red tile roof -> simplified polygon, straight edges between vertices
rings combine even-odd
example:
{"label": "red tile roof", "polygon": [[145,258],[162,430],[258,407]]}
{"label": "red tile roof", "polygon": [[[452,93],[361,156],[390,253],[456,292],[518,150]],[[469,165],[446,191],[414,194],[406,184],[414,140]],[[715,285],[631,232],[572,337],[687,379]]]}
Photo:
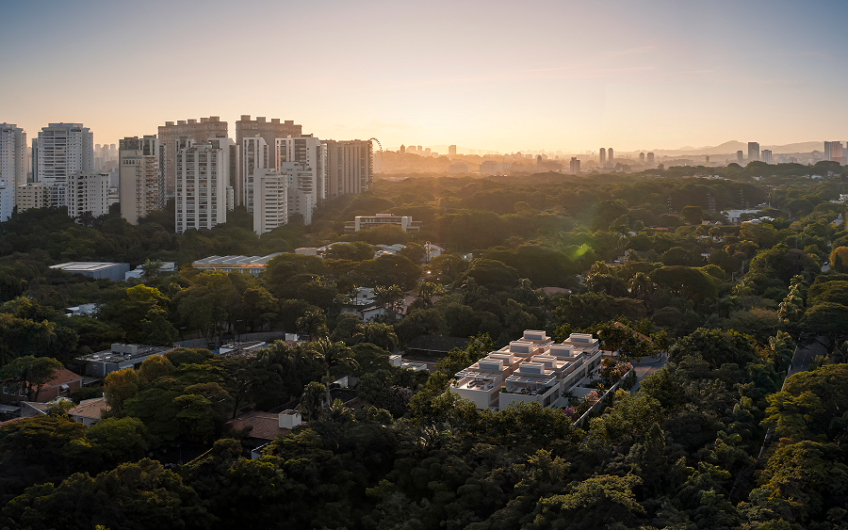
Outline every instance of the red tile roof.
{"label": "red tile roof", "polygon": [[55,372],[54,378],[47,382],[42,389],[42,390],[53,387],[58,386],[79,380],[81,383],[82,377],[64,368],[61,368]]}
{"label": "red tile roof", "polygon": [[103,412],[109,410],[109,406],[106,402],[104,398],[95,398],[81,401],[79,405],[69,410],[68,413],[71,416],[77,416],[85,418],[89,418],[100,419]]}

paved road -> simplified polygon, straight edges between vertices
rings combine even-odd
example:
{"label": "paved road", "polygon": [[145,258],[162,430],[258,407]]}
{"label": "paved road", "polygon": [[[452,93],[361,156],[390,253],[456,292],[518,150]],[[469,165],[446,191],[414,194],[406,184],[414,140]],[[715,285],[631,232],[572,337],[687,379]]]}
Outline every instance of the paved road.
{"label": "paved road", "polygon": [[642,381],[651,374],[665,366],[668,360],[667,355],[663,354],[658,358],[648,358],[642,359],[638,364],[634,361],[632,362],[637,378],[637,382],[631,390],[631,393],[635,393],[640,386]]}

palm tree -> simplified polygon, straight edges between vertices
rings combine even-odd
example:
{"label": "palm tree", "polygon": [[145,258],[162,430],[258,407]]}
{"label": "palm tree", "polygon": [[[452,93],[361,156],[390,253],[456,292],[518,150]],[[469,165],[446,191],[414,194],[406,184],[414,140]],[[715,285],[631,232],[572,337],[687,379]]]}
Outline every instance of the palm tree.
{"label": "palm tree", "polygon": [[157,276],[162,265],[162,262],[158,259],[152,261],[148,258],[145,263],[140,266],[142,271],[141,278],[144,283]]}
{"label": "palm tree", "polygon": [[326,318],[322,311],[315,309],[310,309],[305,312],[303,316],[299,317],[296,321],[296,325],[298,330],[309,336],[312,341],[319,337],[327,335],[327,331]]}
{"label": "palm tree", "polygon": [[637,299],[644,300],[648,298],[653,290],[653,283],[646,273],[641,272],[637,272],[631,279],[628,286],[632,294],[636,296]]}
{"label": "palm tree", "polygon": [[367,323],[369,324],[360,325],[357,332],[350,338],[354,344],[365,343],[369,343],[374,344],[388,351],[392,351],[399,345],[399,340],[392,326],[381,323]]}
{"label": "palm tree", "polygon": [[317,419],[318,417],[321,406],[321,399],[326,389],[325,385],[313,381],[306,385],[304,389],[299,407],[298,407],[301,412],[306,412],[310,422]]}
{"label": "palm tree", "polygon": [[375,302],[380,306],[386,309],[392,318],[395,316],[399,302],[404,296],[402,289],[397,285],[392,285],[388,287],[378,286],[374,288]]}
{"label": "palm tree", "polygon": [[419,299],[423,301],[426,308],[432,305],[432,296],[441,296],[445,293],[444,289],[441,285],[429,282],[422,282],[417,286]]}
{"label": "palm tree", "polygon": [[359,366],[355,358],[352,350],[343,342],[332,342],[327,338],[323,338],[314,342],[309,345],[314,354],[316,359],[324,365],[327,399],[327,404],[331,403],[329,385],[332,381],[331,376],[331,372],[335,369],[354,370]]}

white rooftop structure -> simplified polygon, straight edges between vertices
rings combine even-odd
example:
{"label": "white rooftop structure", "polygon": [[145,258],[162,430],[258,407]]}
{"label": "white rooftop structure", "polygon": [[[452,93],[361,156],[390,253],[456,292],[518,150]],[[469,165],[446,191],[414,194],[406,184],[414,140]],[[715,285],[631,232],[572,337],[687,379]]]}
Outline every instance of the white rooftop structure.
{"label": "white rooftop structure", "polygon": [[124,280],[124,275],[130,268],[129,263],[99,262],[69,262],[50,266],[51,269],[60,269],[66,272],[73,273],[78,273],[98,279],[109,279],[116,282]]}
{"label": "white rooftop structure", "polygon": [[563,405],[567,403],[566,393],[591,376],[593,372],[600,364],[603,352],[599,347],[599,341],[589,334],[571,334],[567,340],[557,344],[541,330],[525,330],[523,336],[457,373],[449,390],[473,402],[481,409],[488,408],[503,409],[513,402],[535,401],[546,407]]}

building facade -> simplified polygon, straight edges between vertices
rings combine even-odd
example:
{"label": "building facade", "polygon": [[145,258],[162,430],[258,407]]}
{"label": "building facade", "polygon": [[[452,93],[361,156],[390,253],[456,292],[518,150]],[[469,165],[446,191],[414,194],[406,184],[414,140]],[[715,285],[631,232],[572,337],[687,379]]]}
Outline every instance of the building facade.
{"label": "building facade", "polygon": [[181,233],[189,229],[210,229],[218,224],[226,222],[228,193],[229,167],[226,150],[215,146],[210,141],[181,149],[176,158],[176,201],[175,210],[176,232]]}
{"label": "building facade", "polygon": [[96,217],[107,214],[109,210],[109,175],[105,173],[89,172],[74,173],[67,178],[66,192],[68,215],[77,219],[87,212]]}
{"label": "building facade", "polygon": [[653,152],[649,152],[648,154],[647,152],[647,164],[652,167],[654,166],[655,160],[655,156]]}
{"label": "building facade", "polygon": [[[249,137],[261,137],[269,147],[273,150],[277,138],[296,137],[301,137],[303,134],[301,125],[295,124],[293,120],[281,120],[273,117],[269,122],[265,117],[258,117],[252,121],[250,115],[242,115],[240,120],[236,121],[236,144],[242,146],[243,139]],[[239,206],[243,203],[244,191],[241,187],[245,181],[244,167],[240,166],[237,174],[233,176],[234,180],[239,183],[235,190]],[[269,156],[269,163],[273,163],[264,167],[279,169]]]}
{"label": "building facade", "polygon": [[759,143],[755,142],[748,142],[748,163],[756,161],[760,161],[760,147]]}
{"label": "building facade", "polygon": [[19,186],[16,191],[16,205],[19,213],[29,209],[40,208],[46,208],[50,206],[50,187],[42,183],[30,183],[30,184]]}
{"label": "building facade", "polygon": [[253,223],[255,232],[259,235],[266,233],[288,222],[288,176],[274,170],[260,169],[254,173],[254,192]]}
{"label": "building facade", "polygon": [[570,173],[573,174],[579,174],[580,172],[580,160],[576,157],[572,157],[570,161],[570,167],[569,165]]}
{"label": "building facade", "polygon": [[345,222],[345,233],[355,233],[365,229],[370,229],[389,225],[398,227],[407,232],[415,233],[420,232],[422,225],[422,221],[413,221],[412,216],[400,216],[387,213],[383,213],[372,216],[356,216],[354,220]]}
{"label": "building facade", "polygon": [[604,148],[600,148],[599,157],[599,164],[602,169],[605,166],[606,162],[606,149]]}
{"label": "building facade", "polygon": [[[767,164],[772,164],[772,151],[770,150],[763,150],[761,155],[762,157],[762,161],[766,163]],[[840,152],[841,150],[841,145],[840,147]]]}
{"label": "building facade", "polygon": [[347,194],[354,194],[366,191],[370,188],[373,177],[373,162],[371,141],[352,140],[348,141],[331,141],[327,142],[327,170],[328,176],[327,197],[335,197]]}
{"label": "building facade", "polygon": [[242,196],[237,199],[237,204],[245,205],[249,213],[254,212],[254,180],[256,173],[272,167],[276,168],[273,158],[273,144],[269,145],[262,136],[244,137],[241,141],[241,167],[238,173],[243,176],[240,188],[236,193],[241,192]]}
{"label": "building facade", "polygon": [[51,187],[51,206],[60,207],[68,205],[67,190],[68,179],[71,174],[94,171],[93,133],[81,123],[51,123],[46,127],[42,128],[38,135],[37,152],[37,161],[32,162],[37,165],[37,174],[38,182],[42,182]]}
{"label": "building facade", "polygon": [[132,224],[138,224],[139,219],[147,216],[150,212],[164,207],[160,186],[164,181],[164,172],[159,163],[164,151],[156,135],[146,135],[142,138],[128,137],[119,141],[119,192],[122,217]]}
{"label": "building facade", "polygon": [[198,144],[203,143],[212,138],[228,138],[228,124],[216,116],[206,118],[182,120],[175,122],[166,122],[164,126],[158,126],[158,139],[164,148],[165,194],[174,194],[177,176],[176,168],[177,158],[181,150],[191,144]]}
{"label": "building facade", "polygon": [[16,202],[15,198],[17,187],[27,183],[27,168],[28,154],[26,132],[14,124],[0,123],[0,222],[8,220],[12,213]]}

